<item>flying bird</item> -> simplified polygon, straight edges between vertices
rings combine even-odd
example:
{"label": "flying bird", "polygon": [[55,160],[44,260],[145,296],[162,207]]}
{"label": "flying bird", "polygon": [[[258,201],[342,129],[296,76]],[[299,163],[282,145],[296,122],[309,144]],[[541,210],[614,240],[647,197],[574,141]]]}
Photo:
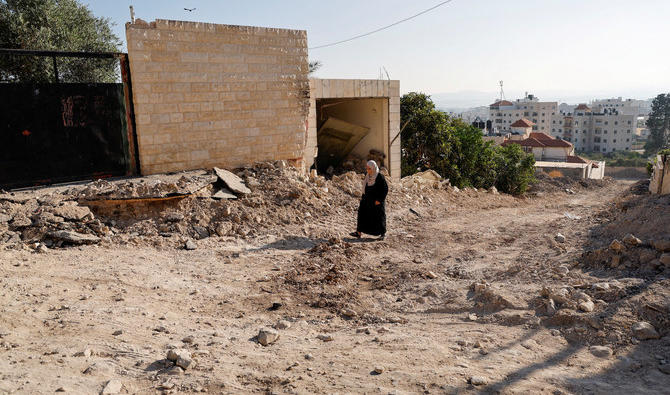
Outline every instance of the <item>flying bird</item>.
{"label": "flying bird", "polygon": [[190,12],[191,12],[195,10],[197,9],[195,8],[190,8],[192,9],[186,8],[183,9]]}

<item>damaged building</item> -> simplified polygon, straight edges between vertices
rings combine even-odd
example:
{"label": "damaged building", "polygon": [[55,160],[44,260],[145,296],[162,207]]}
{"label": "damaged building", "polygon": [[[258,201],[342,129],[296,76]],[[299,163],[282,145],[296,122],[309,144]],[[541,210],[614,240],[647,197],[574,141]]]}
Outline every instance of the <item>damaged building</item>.
{"label": "damaged building", "polygon": [[342,80],[308,79],[308,55],[306,31],[162,20],[149,23],[138,20],[126,26],[130,68],[132,76],[139,158],[142,175],[219,166],[235,167],[261,161],[284,160],[301,169],[317,168],[321,172],[348,165],[353,169],[360,168],[361,161],[376,159],[397,179],[400,174],[400,138],[395,138],[399,131],[399,81],[371,80]]}

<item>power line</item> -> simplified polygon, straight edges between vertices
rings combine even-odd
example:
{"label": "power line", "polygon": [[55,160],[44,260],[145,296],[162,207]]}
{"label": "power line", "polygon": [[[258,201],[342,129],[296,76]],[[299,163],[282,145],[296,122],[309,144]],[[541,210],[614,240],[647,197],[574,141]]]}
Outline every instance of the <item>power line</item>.
{"label": "power line", "polygon": [[370,35],[381,31],[402,23],[412,19],[429,12],[441,6],[451,2],[453,0],[446,0],[432,7],[421,12],[401,20],[367,33],[362,34],[343,40],[323,45],[313,47],[309,48],[310,50],[314,49],[318,49],[332,46],[347,42]]}

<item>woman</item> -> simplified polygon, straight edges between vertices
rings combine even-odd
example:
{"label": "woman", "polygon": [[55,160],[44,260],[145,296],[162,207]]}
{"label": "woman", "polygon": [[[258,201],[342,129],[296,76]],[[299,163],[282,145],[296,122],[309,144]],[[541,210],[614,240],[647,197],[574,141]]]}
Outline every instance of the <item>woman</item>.
{"label": "woman", "polygon": [[357,225],[356,232],[352,232],[351,235],[360,239],[362,233],[379,236],[379,240],[384,240],[386,229],[385,199],[388,192],[388,186],[384,176],[380,174],[379,169],[375,161],[370,160],[367,163],[366,171],[367,173],[363,182],[363,193],[358,210]]}

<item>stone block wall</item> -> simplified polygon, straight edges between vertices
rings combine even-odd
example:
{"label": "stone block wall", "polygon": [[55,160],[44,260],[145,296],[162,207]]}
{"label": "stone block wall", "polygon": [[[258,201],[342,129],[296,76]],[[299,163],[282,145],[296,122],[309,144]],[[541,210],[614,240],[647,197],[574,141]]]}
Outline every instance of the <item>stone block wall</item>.
{"label": "stone block wall", "polygon": [[301,166],[306,142],[306,123],[309,107],[307,40],[305,31],[163,20],[148,23],[138,20],[126,28],[141,169],[142,174],[148,174],[209,167],[234,167],[259,161],[284,159]]}

